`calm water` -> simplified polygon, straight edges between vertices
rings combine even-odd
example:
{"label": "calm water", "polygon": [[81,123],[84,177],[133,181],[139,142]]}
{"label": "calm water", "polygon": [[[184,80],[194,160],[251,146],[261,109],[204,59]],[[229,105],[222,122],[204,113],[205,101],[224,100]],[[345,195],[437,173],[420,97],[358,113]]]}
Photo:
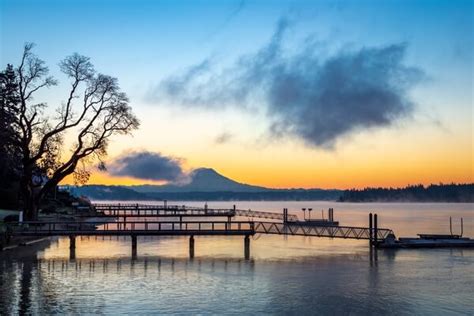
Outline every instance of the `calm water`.
{"label": "calm water", "polygon": [[[256,236],[251,242],[251,260],[244,260],[243,237],[196,237],[196,257],[192,260],[188,260],[188,238],[138,238],[138,260],[130,260],[130,240],[126,238],[82,238],[77,241],[76,260],[69,260],[69,240],[61,238],[24,248],[19,252],[0,252],[0,314],[172,314],[375,314],[474,315],[474,250],[458,249],[376,251],[376,259],[370,256],[366,241],[274,236]],[[464,217],[464,235],[474,237],[474,204],[345,204],[321,202],[237,202],[238,208],[280,212],[284,206],[302,219],[303,214],[297,212],[303,207],[313,207],[312,217],[320,217],[320,210],[334,207],[336,219],[343,225],[355,225],[366,226],[368,210],[379,213],[381,226],[393,229],[397,236],[412,236],[418,233],[449,233],[449,216],[453,216],[455,232],[459,231],[459,218]],[[231,202],[212,202],[209,207],[233,207]],[[185,204],[202,206],[202,202]]]}

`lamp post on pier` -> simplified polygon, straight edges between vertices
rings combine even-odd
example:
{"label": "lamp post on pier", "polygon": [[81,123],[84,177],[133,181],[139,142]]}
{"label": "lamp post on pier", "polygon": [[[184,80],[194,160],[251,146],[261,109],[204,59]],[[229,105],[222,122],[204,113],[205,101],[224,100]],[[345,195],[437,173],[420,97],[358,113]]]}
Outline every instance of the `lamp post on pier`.
{"label": "lamp post on pier", "polygon": [[306,220],[306,208],[302,208],[302,210],[304,214],[304,220]]}

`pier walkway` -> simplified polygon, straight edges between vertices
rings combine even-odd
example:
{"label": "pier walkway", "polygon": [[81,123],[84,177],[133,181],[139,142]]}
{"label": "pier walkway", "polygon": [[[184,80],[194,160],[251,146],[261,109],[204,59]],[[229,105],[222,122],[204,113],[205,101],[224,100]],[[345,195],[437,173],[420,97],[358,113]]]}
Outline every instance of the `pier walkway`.
{"label": "pier walkway", "polygon": [[[283,214],[274,212],[268,212],[248,210],[238,209],[235,206],[231,209],[222,209],[203,207],[191,207],[183,205],[169,205],[165,203],[161,205],[133,204],[132,203],[126,204],[113,204],[97,203],[92,205],[98,214],[96,217],[118,217],[122,218],[129,217],[222,217],[234,217],[236,216],[250,218],[256,218],[278,220],[284,221]],[[295,221],[299,219],[294,215],[288,215],[288,220]]]}
{"label": "pier walkway", "polygon": [[[231,209],[211,209],[206,206],[202,208],[172,205],[162,205],[126,204],[94,204],[95,212],[91,215],[79,213],[77,218],[81,221],[30,221],[24,222],[12,228],[13,236],[34,236],[38,237],[53,236],[69,236],[71,253],[71,258],[75,258],[76,236],[130,236],[132,241],[132,256],[137,257],[137,236],[189,236],[189,245],[190,257],[194,257],[194,236],[244,236],[244,246],[245,258],[249,259],[250,247],[250,236],[257,234],[273,234],[295,236],[320,237],[368,240],[370,245],[376,245],[378,241],[383,241],[393,232],[389,229],[377,227],[377,215],[370,215],[369,227],[358,227],[334,225],[330,222],[318,223],[298,220],[297,216],[288,214],[288,209],[284,209],[282,214],[278,213],[238,210],[235,206]],[[244,221],[235,220],[238,216],[243,217],[262,219],[257,221],[250,220]],[[96,220],[102,217],[108,217],[115,220]],[[228,217],[225,221],[215,219],[221,216]],[[180,220],[169,220],[173,217]],[[196,221],[193,217],[200,218]]]}
{"label": "pier walkway", "polygon": [[[116,236],[131,235],[143,236],[210,235],[243,235],[266,234],[291,235],[298,236],[340,238],[347,239],[370,239],[370,229],[363,227],[339,226],[311,226],[300,224],[296,222],[286,223],[242,221],[185,221],[181,222],[173,221],[132,221],[110,222],[58,222],[23,222],[23,229],[16,229],[13,234],[27,236],[67,236],[72,235],[91,236],[112,235]],[[382,228],[377,228],[377,240],[384,240],[393,230]]]}

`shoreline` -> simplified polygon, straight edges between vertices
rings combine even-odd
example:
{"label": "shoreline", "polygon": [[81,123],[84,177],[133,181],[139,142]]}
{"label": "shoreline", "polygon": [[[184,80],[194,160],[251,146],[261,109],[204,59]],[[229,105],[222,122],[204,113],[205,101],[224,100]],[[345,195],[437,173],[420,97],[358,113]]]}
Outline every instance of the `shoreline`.
{"label": "shoreline", "polygon": [[47,240],[51,239],[51,237],[47,236],[49,237],[37,237],[39,238],[33,237],[29,237],[28,240],[18,240],[14,241],[13,238],[10,243],[1,249],[0,250],[0,254],[3,252],[9,251],[22,247],[27,247],[41,242]]}

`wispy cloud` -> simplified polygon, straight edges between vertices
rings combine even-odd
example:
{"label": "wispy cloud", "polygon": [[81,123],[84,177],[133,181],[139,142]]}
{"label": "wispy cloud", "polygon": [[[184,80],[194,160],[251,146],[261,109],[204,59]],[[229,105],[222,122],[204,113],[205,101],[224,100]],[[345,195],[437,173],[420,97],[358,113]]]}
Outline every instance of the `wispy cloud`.
{"label": "wispy cloud", "polygon": [[234,136],[234,135],[228,132],[222,132],[222,133],[218,135],[215,139],[215,143],[221,145],[219,144],[224,144],[229,142],[230,141],[231,141]]}
{"label": "wispy cloud", "polygon": [[235,7],[226,15],[222,23],[210,34],[209,34],[205,40],[210,39],[216,35],[218,33],[227,27],[240,13],[244,8],[246,5],[246,1],[244,0],[239,0]]}
{"label": "wispy cloud", "polygon": [[381,47],[365,47],[355,50],[342,50],[327,58],[322,58],[317,46],[311,41],[302,42],[296,53],[289,53],[283,49],[283,43],[288,24],[287,19],[280,20],[270,41],[253,54],[242,56],[229,67],[217,72],[217,65],[207,60],[200,64],[192,67],[178,75],[163,80],[151,94],[152,97],[165,96],[175,103],[190,106],[197,106],[215,109],[226,106],[235,106],[246,107],[251,104],[264,104],[271,127],[268,131],[274,136],[296,136],[311,146],[332,148],[340,138],[356,131],[372,128],[388,126],[398,120],[409,116],[413,113],[415,105],[409,96],[409,91],[423,79],[424,73],[421,69],[405,65],[404,60],[407,44],[394,44]]}

